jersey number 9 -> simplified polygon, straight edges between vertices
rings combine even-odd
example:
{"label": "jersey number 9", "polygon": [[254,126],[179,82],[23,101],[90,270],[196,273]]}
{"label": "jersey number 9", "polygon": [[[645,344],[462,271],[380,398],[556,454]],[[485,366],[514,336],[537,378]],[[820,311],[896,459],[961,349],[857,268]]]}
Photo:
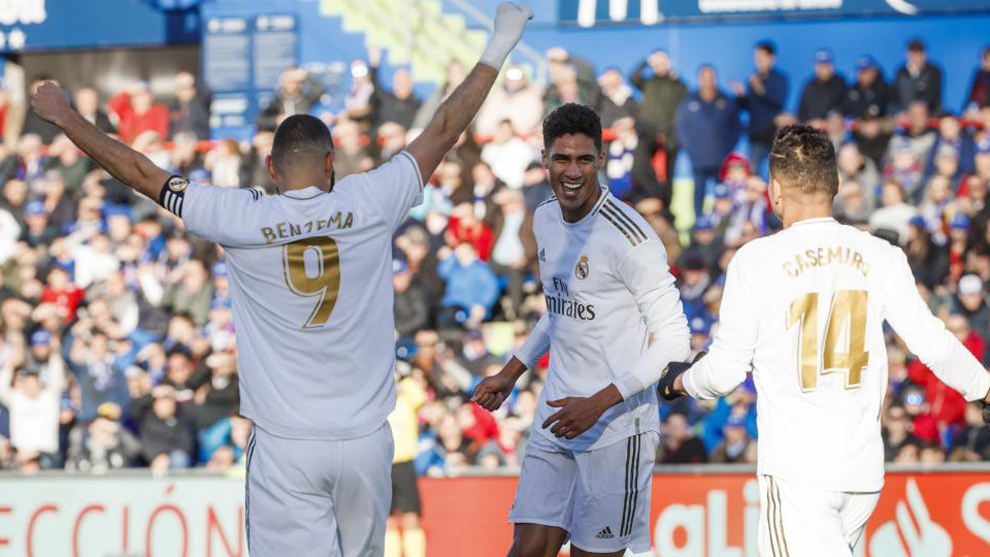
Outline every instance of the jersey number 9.
{"label": "jersey number 9", "polygon": [[319,328],[326,324],[335,306],[340,286],[340,273],[338,247],[332,238],[323,236],[307,238],[283,245],[283,269],[285,281],[290,291],[299,296],[317,298],[317,303],[302,328],[306,329]]}
{"label": "jersey number 9", "polygon": [[862,372],[868,361],[868,354],[865,350],[866,317],[868,304],[868,292],[860,290],[843,290],[835,293],[831,301],[825,333],[822,359],[818,358],[821,341],[818,331],[818,309],[819,295],[815,293],[804,294],[795,299],[790,306],[788,328],[800,322],[800,335],[799,358],[801,390],[805,392],[813,391],[817,386],[819,374],[845,372],[845,388],[858,389],[862,381]]}

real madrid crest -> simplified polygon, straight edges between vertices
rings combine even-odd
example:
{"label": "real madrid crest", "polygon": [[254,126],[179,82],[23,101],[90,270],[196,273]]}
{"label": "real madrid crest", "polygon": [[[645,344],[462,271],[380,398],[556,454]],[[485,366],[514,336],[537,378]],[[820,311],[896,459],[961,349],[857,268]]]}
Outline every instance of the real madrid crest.
{"label": "real madrid crest", "polygon": [[575,276],[579,279],[585,279],[589,275],[590,269],[587,256],[582,255],[575,268]]}
{"label": "real madrid crest", "polygon": [[173,176],[168,179],[167,186],[172,192],[180,192],[185,190],[188,186],[189,182],[186,178],[179,176]]}

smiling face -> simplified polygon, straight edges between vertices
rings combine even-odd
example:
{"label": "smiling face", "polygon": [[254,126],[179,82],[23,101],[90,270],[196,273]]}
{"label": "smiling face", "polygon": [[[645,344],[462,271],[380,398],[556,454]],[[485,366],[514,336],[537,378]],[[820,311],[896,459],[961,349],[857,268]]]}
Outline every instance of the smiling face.
{"label": "smiling face", "polygon": [[582,133],[562,135],[554,140],[549,151],[543,152],[543,163],[548,171],[551,186],[560,203],[565,220],[569,222],[576,222],[589,213],[598,200],[601,191],[598,182],[598,172],[604,161],[604,153],[598,150],[592,138]]}

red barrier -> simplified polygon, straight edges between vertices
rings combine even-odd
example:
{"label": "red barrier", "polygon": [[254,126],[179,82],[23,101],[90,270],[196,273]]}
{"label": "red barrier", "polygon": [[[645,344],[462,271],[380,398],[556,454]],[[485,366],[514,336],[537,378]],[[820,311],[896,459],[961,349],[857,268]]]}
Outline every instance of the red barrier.
{"label": "red barrier", "polygon": [[[972,472],[890,472],[879,504],[868,525],[859,555],[866,557],[919,557],[990,556],[990,471]],[[656,554],[665,557],[718,555],[736,557],[756,557],[758,493],[754,474],[659,474],[654,476],[651,516],[652,536]],[[517,479],[502,477],[447,479],[420,479],[424,513],[423,520],[428,539],[428,554],[432,557],[470,555],[480,557],[502,557],[511,543],[511,528],[506,519],[514,494]]]}

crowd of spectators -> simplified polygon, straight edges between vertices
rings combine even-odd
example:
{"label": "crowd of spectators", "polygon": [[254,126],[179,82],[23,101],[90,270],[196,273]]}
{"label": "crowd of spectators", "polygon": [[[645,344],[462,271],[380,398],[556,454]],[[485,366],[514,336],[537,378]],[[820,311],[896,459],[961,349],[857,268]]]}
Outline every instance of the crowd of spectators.
{"label": "crowd of spectators", "polygon": [[[828,50],[818,51],[794,112],[785,105],[792,79],[775,67],[776,47],[767,41],[754,47],[754,69],[747,81],[720,88],[716,67],[701,67],[695,91],[685,86],[665,52],[653,52],[627,75],[615,67],[596,72],[590,63],[558,47],[549,51],[549,84],[539,87],[522,66],[509,66],[476,120],[425,185],[424,198],[394,239],[397,376],[401,411],[417,425],[400,429],[419,474],[454,474],[468,466],[517,466],[530,434],[547,361],[525,375],[504,407],[493,415],[468,402],[474,385],[500,368],[544,310],[531,225],[534,208],[552,193],[539,160],[541,119],[560,103],[581,102],[597,108],[608,131],[602,181],[645,216],[665,244],[689,321],[694,351],[705,349],[716,329],[725,268],[738,247],[779,227],[767,204],[765,161],[776,128],[803,120],[824,129],[835,143],[842,182],[835,204],[836,218],[903,246],[929,306],[982,362],[990,363],[990,202],[990,49],[984,51],[961,111],[953,113],[941,97],[943,75],[920,41],[909,43],[904,64],[889,81],[869,56],[858,61],[852,82],[837,72]],[[223,249],[185,232],[178,220],[108,176],[61,134],[1,91],[2,144],[0,152],[0,469],[32,470],[56,468],[89,473],[147,465],[157,474],[189,466],[225,471],[242,461],[250,423],[238,415],[237,352]],[[275,194],[264,167],[276,125],[287,115],[311,111],[331,124],[336,144],[336,181],[380,164],[401,150],[466,73],[456,62],[430,99],[416,96],[409,72],[399,69],[388,85],[379,80],[380,52],[351,64],[352,83],[341,111],[321,109],[322,84],[300,67],[287,69],[257,119],[257,131],[249,141],[209,140],[210,94],[190,72],[174,76],[174,94],[157,99],[144,81],[105,98],[88,86],[71,91],[75,105],[86,118],[173,172],[220,187],[249,187]],[[981,424],[980,409],[943,385],[893,337],[889,337],[890,387],[883,414],[887,459],[899,463],[990,460],[990,435]],[[755,390],[750,380],[722,399],[708,403],[685,400],[662,406],[663,435],[660,463],[756,462]],[[691,172],[677,187],[694,185],[693,210],[670,207],[678,153],[689,156]]]}

